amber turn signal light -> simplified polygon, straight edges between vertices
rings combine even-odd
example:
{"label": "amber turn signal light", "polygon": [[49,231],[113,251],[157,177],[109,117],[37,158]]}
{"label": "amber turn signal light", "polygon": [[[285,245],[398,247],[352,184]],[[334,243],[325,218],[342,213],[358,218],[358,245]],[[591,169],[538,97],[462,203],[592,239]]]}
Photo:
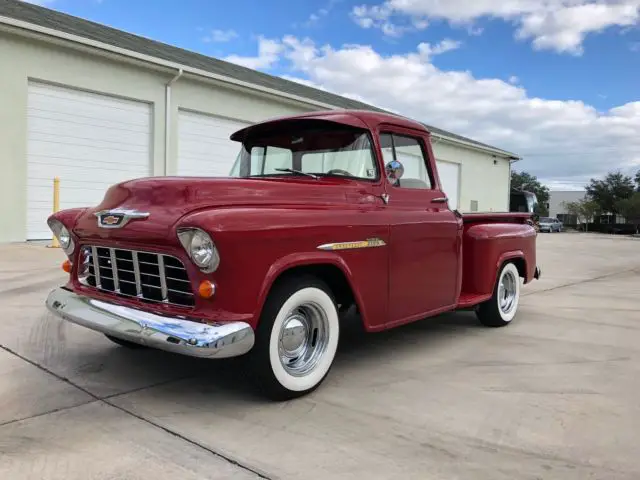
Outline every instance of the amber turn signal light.
{"label": "amber turn signal light", "polygon": [[63,262],[62,267],[63,271],[67,272],[65,273],[70,273],[72,269],[72,265],[71,261],[67,259]]}
{"label": "amber turn signal light", "polygon": [[206,298],[210,298],[214,295],[215,291],[215,286],[212,282],[205,280],[200,283],[198,290],[199,295],[203,298],[208,299]]}

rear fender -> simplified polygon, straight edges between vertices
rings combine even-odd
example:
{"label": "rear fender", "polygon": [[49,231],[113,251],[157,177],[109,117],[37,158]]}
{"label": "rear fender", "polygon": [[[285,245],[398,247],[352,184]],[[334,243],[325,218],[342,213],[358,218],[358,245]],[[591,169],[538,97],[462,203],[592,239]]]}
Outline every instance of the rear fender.
{"label": "rear fender", "polygon": [[463,243],[463,284],[462,293],[469,295],[491,295],[500,269],[505,262],[513,261],[517,267],[520,274],[527,284],[533,278],[536,265],[535,244],[536,232],[530,225],[522,224],[506,224],[491,223],[485,224],[466,225]]}
{"label": "rear fender", "polygon": [[[525,284],[529,279],[528,275],[527,264],[524,252],[520,250],[516,250],[514,251],[506,252],[500,255],[496,263],[496,274],[495,278],[496,280],[502,266],[509,261],[512,261],[517,267],[521,277],[525,278]],[[491,286],[495,285],[495,283]]]}

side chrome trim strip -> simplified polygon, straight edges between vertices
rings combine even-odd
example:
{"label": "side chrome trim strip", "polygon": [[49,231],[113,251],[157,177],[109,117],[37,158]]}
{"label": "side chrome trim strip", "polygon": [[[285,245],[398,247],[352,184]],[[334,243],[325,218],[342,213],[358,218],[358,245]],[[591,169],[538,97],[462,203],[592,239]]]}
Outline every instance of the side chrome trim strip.
{"label": "side chrome trim strip", "polygon": [[317,249],[326,251],[347,250],[355,249],[372,248],[386,246],[386,242],[379,238],[370,238],[362,241],[342,242],[330,243],[319,245]]}

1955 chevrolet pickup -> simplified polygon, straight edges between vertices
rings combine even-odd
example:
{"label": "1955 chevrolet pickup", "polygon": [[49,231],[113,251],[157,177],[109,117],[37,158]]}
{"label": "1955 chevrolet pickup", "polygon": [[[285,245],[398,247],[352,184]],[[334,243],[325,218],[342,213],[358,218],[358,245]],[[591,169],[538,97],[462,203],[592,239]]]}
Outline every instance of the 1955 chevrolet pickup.
{"label": "1955 chevrolet pickup", "polygon": [[230,137],[239,143],[239,152],[229,177],[159,177],[130,180],[110,187],[99,206],[62,210],[47,220],[68,258],[62,267],[70,274],[66,284],[52,291],[45,302],[50,311],[66,320],[100,332],[116,343],[132,347],[141,345],[206,359],[244,356],[262,393],[273,399],[290,399],[311,392],[325,380],[336,355],[343,311],[356,310],[366,332],[381,331],[447,311],[474,308],[481,324],[498,328],[514,321],[522,286],[541,276],[536,261],[536,234],[529,213],[462,214],[450,208],[439,178],[428,132],[421,124],[398,116],[362,111],[326,111],[274,119],[242,128]]}

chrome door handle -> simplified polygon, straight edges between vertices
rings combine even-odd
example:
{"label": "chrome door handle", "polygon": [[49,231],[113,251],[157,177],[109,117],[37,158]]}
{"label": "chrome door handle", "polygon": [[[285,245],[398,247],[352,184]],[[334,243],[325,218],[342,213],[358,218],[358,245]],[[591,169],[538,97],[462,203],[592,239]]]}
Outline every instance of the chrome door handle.
{"label": "chrome door handle", "polygon": [[448,199],[447,197],[437,197],[433,199],[430,201],[433,203],[445,203],[449,200]]}

